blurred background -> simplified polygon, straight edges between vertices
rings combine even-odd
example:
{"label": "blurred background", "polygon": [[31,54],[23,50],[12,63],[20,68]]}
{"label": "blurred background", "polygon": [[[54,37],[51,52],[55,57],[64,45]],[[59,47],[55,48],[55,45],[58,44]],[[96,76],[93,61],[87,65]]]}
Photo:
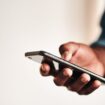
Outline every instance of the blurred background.
{"label": "blurred background", "polygon": [[96,91],[92,94],[87,96],[79,96],[78,94],[71,92],[64,88],[55,86],[53,82],[53,77],[49,77],[45,78],[40,75],[39,70],[40,65],[24,57],[24,53],[28,51],[45,50],[50,52],[60,57],[58,50],[60,44],[70,41],[74,41],[83,43],[90,44],[96,40],[99,36],[101,32],[101,29],[99,25],[102,14],[104,10],[105,4],[105,0],[0,0],[0,105],[66,105],[71,105],[69,104],[78,105],[84,105],[82,104],[89,105],[105,105],[105,87],[103,86]]}

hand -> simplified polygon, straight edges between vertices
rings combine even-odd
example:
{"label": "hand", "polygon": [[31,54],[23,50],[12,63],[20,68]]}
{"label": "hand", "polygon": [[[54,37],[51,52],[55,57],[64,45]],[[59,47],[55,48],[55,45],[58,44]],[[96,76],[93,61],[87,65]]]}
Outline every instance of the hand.
{"label": "hand", "polygon": [[[78,65],[82,67],[92,71],[93,72],[101,76],[104,76],[104,69],[103,65],[99,60],[93,49],[86,45],[78,43],[73,42],[69,42],[67,43],[66,43],[60,46],[59,50],[62,58],[65,60],[66,60],[70,62]],[[91,78],[88,74],[84,73],[79,76],[75,81],[72,82],[74,83],[70,83],[67,81],[70,81],[73,77],[73,70],[69,69],[71,68],[59,68],[59,70],[57,74],[58,75],[54,75],[54,83],[58,86],[64,86],[68,88],[70,90],[76,92],[81,95],[86,95],[91,93],[101,86],[101,82],[97,80],[91,80]],[[42,75],[45,76],[47,76],[51,74],[50,71],[51,73],[52,65],[51,67],[50,63],[43,62],[43,63],[40,70]]]}

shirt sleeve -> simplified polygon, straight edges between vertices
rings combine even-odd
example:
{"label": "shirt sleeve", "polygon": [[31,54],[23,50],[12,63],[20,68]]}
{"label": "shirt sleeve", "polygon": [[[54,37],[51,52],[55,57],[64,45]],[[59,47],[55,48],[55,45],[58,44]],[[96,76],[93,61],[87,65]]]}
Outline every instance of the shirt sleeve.
{"label": "shirt sleeve", "polygon": [[94,47],[98,46],[105,47],[105,13],[104,11],[104,15],[103,15],[101,23],[102,31],[100,38],[90,46]]}

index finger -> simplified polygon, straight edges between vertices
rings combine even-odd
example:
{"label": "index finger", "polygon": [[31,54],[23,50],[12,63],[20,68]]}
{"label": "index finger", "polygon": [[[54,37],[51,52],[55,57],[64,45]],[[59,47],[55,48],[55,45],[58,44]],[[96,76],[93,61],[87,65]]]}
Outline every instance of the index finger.
{"label": "index finger", "polygon": [[40,71],[43,76],[50,76],[50,75],[54,76],[58,73],[57,72],[54,65],[53,61],[47,58],[43,59],[41,67],[40,66]]}

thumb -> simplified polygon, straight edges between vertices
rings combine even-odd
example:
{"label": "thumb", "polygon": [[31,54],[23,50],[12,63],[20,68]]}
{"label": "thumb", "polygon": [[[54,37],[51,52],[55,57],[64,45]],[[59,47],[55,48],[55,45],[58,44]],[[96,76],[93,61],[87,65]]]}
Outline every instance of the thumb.
{"label": "thumb", "polygon": [[62,58],[65,60],[70,61],[72,57],[76,54],[80,47],[80,44],[78,43],[73,42],[69,42],[67,43],[66,43],[60,46],[59,50]]}
{"label": "thumb", "polygon": [[66,51],[61,55],[62,59],[63,59],[67,61],[70,61],[72,57],[72,55],[73,55],[71,51]]}

